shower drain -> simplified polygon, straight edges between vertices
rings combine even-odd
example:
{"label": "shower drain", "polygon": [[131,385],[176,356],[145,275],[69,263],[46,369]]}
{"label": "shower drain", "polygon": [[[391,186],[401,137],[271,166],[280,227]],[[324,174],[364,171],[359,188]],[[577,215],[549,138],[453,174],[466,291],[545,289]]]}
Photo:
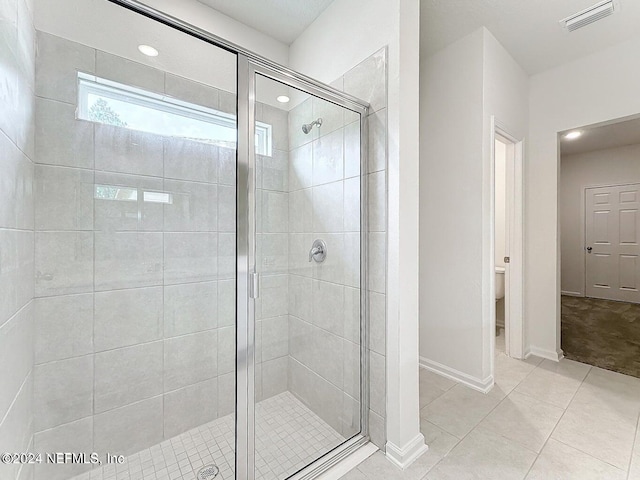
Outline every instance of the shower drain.
{"label": "shower drain", "polygon": [[199,480],[211,480],[217,477],[219,472],[219,468],[215,465],[211,464],[212,465],[207,465],[200,469],[197,474],[196,479]]}

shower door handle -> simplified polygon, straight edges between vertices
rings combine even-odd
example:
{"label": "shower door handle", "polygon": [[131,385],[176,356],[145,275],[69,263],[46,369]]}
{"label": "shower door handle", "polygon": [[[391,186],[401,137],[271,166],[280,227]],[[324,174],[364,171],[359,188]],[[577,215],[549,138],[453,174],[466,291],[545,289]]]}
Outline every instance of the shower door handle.
{"label": "shower door handle", "polygon": [[249,294],[250,298],[255,299],[259,298],[259,274],[257,273],[253,273],[249,274],[250,280],[249,278],[250,282],[249,288],[250,290]]}

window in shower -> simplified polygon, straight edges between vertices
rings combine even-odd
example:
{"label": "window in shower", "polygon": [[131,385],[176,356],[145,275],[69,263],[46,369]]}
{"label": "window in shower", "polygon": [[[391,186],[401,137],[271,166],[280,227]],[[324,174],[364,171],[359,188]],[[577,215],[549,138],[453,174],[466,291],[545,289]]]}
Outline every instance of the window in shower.
{"label": "window in shower", "polygon": [[[95,76],[78,72],[78,119],[85,120],[171,137],[212,144],[224,147],[235,148],[237,141],[236,116],[206,107]],[[260,121],[256,126],[255,138],[257,154],[272,157],[272,125]]]}

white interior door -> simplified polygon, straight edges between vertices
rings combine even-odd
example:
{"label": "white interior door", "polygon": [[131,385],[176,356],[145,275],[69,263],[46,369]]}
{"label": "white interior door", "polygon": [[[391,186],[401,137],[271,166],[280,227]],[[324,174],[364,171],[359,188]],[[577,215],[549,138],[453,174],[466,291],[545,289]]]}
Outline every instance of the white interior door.
{"label": "white interior door", "polygon": [[586,296],[589,297],[640,303],[640,215],[640,184],[586,188],[585,209],[586,242],[585,246],[586,266]]}

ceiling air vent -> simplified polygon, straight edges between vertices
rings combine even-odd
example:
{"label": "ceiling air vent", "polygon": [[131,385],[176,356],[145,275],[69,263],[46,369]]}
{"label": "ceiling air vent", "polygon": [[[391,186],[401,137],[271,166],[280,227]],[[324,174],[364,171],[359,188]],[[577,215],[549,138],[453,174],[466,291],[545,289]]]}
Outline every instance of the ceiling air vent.
{"label": "ceiling air vent", "polygon": [[568,17],[560,21],[560,22],[567,30],[571,32],[597,21],[614,13],[615,9],[614,4],[614,0],[605,0],[594,5],[582,11]]}

